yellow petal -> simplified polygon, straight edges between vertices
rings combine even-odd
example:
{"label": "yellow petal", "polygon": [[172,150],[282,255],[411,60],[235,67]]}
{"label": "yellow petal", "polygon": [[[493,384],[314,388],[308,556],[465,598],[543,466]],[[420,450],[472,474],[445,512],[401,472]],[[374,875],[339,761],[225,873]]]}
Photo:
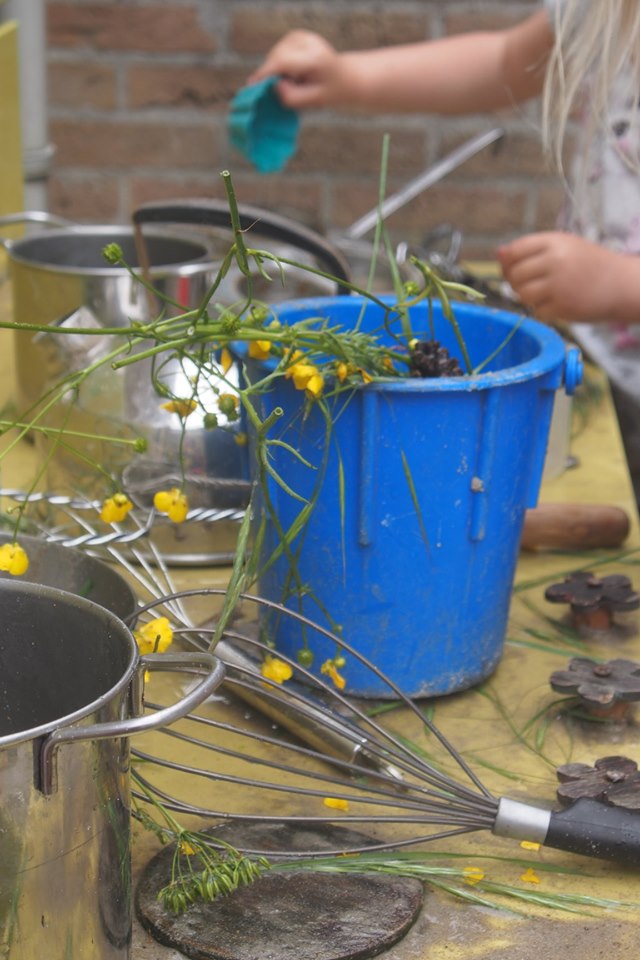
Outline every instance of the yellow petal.
{"label": "yellow petal", "polygon": [[485,874],[481,868],[473,866],[468,866],[463,869],[464,881],[470,885],[474,885],[478,883],[484,878]]}
{"label": "yellow petal", "polygon": [[181,418],[185,418],[191,414],[197,407],[197,402],[193,399],[172,399],[162,404],[161,407],[169,412],[178,414]]}
{"label": "yellow petal", "polygon": [[294,350],[290,350],[285,354],[284,359],[287,365],[287,368],[285,372],[285,377],[289,378],[293,375],[293,371],[298,362],[303,356],[303,352],[298,349]]}
{"label": "yellow petal", "polygon": [[169,647],[173,640],[173,631],[167,617],[159,617],[150,621],[134,631],[134,636],[138,645],[141,654],[156,653],[162,653]]}
{"label": "yellow petal", "polygon": [[280,684],[291,678],[293,674],[292,666],[276,657],[267,654],[261,665],[261,673],[264,678]]}
{"label": "yellow petal", "polygon": [[222,371],[223,375],[226,375],[232,366],[233,364],[233,358],[229,350],[224,346],[221,351],[220,358],[220,364]]}
{"label": "yellow petal", "polygon": [[322,376],[318,373],[315,373],[308,381],[305,390],[307,397],[313,400],[317,399],[322,395],[324,387],[324,381]]}
{"label": "yellow petal", "polygon": [[317,368],[312,364],[299,362],[295,364],[291,369],[291,375],[296,389],[301,390],[305,390],[310,379],[318,374]]}
{"label": "yellow petal", "polygon": [[265,359],[269,356],[271,349],[271,341],[267,340],[253,340],[249,342],[248,353],[251,358],[261,360]]}
{"label": "yellow petal", "polygon": [[336,374],[340,383],[344,382],[349,374],[349,369],[347,364],[343,362],[339,362],[336,369]]}
{"label": "yellow petal", "polygon": [[123,521],[126,517],[129,511],[133,508],[133,504],[125,494],[120,492],[104,500],[101,511],[99,515],[101,520],[106,523],[118,523]]}
{"label": "yellow petal", "polygon": [[340,798],[327,797],[323,799],[323,804],[329,808],[334,809],[340,810],[345,812],[349,812],[349,804],[347,800]]}
{"label": "yellow petal", "polygon": [[346,687],[346,680],[337,670],[332,660],[327,660],[322,665],[320,669],[323,674],[328,675],[337,689],[342,690]]}
{"label": "yellow petal", "polygon": [[520,842],[520,847],[526,850],[536,851],[540,849],[541,845],[539,842],[535,842],[524,840]]}
{"label": "yellow petal", "polygon": [[186,518],[189,510],[188,500],[185,494],[177,488],[173,488],[169,490],[158,491],[154,496],[153,505],[159,512],[167,515],[172,522],[179,523],[183,522]]}
{"label": "yellow petal", "polygon": [[26,552],[17,542],[12,543],[5,543],[0,548],[0,570],[5,571],[14,576],[20,576],[27,572],[29,565],[29,560]]}
{"label": "yellow petal", "polygon": [[519,878],[524,882],[535,884],[539,884],[540,880],[538,876],[532,868],[528,868],[523,875]]}

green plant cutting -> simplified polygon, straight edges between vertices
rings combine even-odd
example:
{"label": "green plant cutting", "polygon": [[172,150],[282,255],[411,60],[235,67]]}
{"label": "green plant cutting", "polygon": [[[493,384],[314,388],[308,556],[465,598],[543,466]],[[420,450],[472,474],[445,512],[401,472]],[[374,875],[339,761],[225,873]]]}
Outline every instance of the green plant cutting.
{"label": "green plant cutting", "polygon": [[[295,579],[295,545],[314,506],[314,496],[304,501],[273,466],[272,455],[276,447],[302,459],[293,446],[275,436],[274,428],[284,412],[280,407],[261,418],[259,398],[278,377],[290,381],[302,400],[302,418],[312,405],[320,410],[326,422],[327,445],[331,442],[333,408],[331,402],[376,381],[419,376],[460,376],[474,372],[450,302],[452,296],[481,297],[468,287],[441,279],[428,265],[412,257],[414,279],[402,282],[392,267],[396,299],[391,303],[354,284],[342,284],[382,310],[383,320],[377,332],[345,327],[318,317],[283,325],[268,304],[253,298],[253,285],[256,275],[274,284],[290,266],[330,279],[323,271],[248,245],[249,238],[241,228],[231,175],[222,172],[232,222],[232,242],[203,301],[196,308],[168,316],[166,310],[146,323],[133,323],[127,328],[102,328],[98,331],[65,325],[55,336],[114,335],[110,352],[52,386],[40,400],[16,419],[0,421],[3,433],[14,433],[2,454],[4,458],[27,434],[44,433],[51,445],[25,500],[13,509],[14,542],[0,546],[0,568],[18,576],[26,572],[29,560],[18,536],[30,495],[46,473],[50,460],[61,447],[92,467],[108,487],[98,516],[105,525],[124,523],[134,504],[119,478],[112,476],[104,465],[90,460],[81,443],[88,438],[128,445],[134,455],[146,451],[146,438],[96,437],[67,427],[68,414],[55,428],[46,422],[51,410],[62,404],[70,412],[90,378],[104,368],[116,371],[151,360],[151,375],[159,406],[173,414],[180,422],[183,441],[189,416],[199,409],[206,429],[217,429],[242,417],[251,436],[255,478],[251,500],[239,530],[233,570],[213,646],[221,636],[242,592],[246,591],[279,556],[287,556]],[[154,491],[154,509],[178,525],[186,520],[190,507],[184,481],[181,442],[179,456],[183,483]],[[271,481],[301,501],[296,521],[286,530],[280,526],[266,489]],[[434,341],[430,305],[436,297],[453,329],[460,353],[460,362]],[[238,303],[219,304],[216,293],[232,265],[239,269],[246,281],[246,294]],[[239,387],[229,375],[237,346],[242,345],[249,360],[265,363],[260,378],[249,380],[246,373]],[[196,371],[190,378],[187,396],[173,393],[162,378],[166,365],[177,362]],[[124,261],[119,245],[111,243],[103,249],[106,262],[123,267],[157,297],[158,293]],[[273,555],[261,561],[260,547],[267,518],[276,525],[280,541]],[[320,667],[339,686],[343,686],[344,657],[338,652]],[[424,302],[427,330],[413,331],[409,318],[410,310]],[[267,656],[262,667],[270,678],[287,679],[281,661]],[[304,642],[299,654],[301,665],[309,666],[313,655]],[[20,323],[20,330],[51,332],[48,326]],[[380,226],[376,245],[389,242]],[[235,434],[236,443],[247,443],[247,433]],[[178,305],[164,298],[166,307],[175,311]],[[267,270],[276,269],[275,281]],[[323,474],[319,469],[317,490]]]}

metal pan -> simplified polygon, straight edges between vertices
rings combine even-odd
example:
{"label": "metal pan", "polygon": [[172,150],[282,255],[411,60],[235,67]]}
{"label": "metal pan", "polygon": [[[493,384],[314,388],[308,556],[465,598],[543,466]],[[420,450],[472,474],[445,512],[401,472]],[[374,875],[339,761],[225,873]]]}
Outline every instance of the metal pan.
{"label": "metal pan", "polygon": [[[20,580],[57,588],[66,592],[89,599],[124,620],[133,614],[137,606],[136,596],[131,586],[117,571],[108,565],[73,548],[20,534],[19,539],[29,558],[29,568]],[[0,545],[14,541],[14,534],[0,534]],[[17,579],[5,572],[0,572],[0,579]]]}

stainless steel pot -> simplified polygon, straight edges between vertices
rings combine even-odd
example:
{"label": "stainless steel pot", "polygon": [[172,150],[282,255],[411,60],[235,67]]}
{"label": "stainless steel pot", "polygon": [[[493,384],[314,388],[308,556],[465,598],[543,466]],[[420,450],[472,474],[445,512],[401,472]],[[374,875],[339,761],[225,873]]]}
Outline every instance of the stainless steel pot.
{"label": "stainless steel pot", "polygon": [[[144,288],[124,267],[107,264],[102,252],[105,245],[114,241],[122,247],[126,262],[140,272],[133,230],[130,226],[84,226],[68,224],[19,239],[6,239],[2,242],[8,254],[13,295],[13,318],[19,324],[59,325],[64,322],[91,328],[124,328],[133,321],[142,322],[150,319],[150,305]],[[149,275],[156,291],[187,308],[199,303],[209,286],[215,267],[210,248],[202,238],[189,237],[159,229],[144,232],[149,261]],[[69,369],[61,370],[61,355],[51,350],[51,343],[26,330],[15,335],[15,362],[21,405],[31,404],[40,397],[45,386]],[[37,212],[0,218],[0,226],[20,220],[60,223],[57,218]],[[106,344],[93,336],[82,343],[83,362],[107,350]]]}
{"label": "stainless steel pot", "polygon": [[[137,600],[133,588],[114,567],[86,554],[82,551],[20,533],[19,540],[29,558],[29,569],[19,580],[41,584],[84,597],[105,608],[123,620],[129,620],[137,609]],[[14,541],[14,534],[0,534],[0,545]],[[0,571],[0,579],[14,580],[8,572]]]}
{"label": "stainless steel pot", "polygon": [[[48,486],[57,493],[72,492],[99,499],[103,493],[103,483],[87,459],[105,465],[116,476],[125,476],[126,485],[138,503],[149,504],[153,491],[182,482],[180,464],[184,467],[191,504],[220,510],[245,506],[247,494],[247,456],[236,440],[242,424],[222,421],[220,429],[204,430],[203,414],[197,410],[186,420],[184,440],[179,418],[161,408],[161,400],[152,385],[150,364],[140,363],[116,373],[106,366],[84,383],[80,396],[60,404],[48,414],[47,426],[67,428],[90,436],[147,439],[147,453],[133,457],[132,446],[114,445],[101,439],[83,439],[79,457],[67,446],[57,446],[53,457],[50,442],[37,436],[43,458],[49,457]],[[137,269],[138,263],[133,227],[81,227],[71,225],[18,240],[5,240],[11,271],[15,321],[95,329],[121,327],[151,319],[147,290],[124,269],[106,264],[101,253],[107,242],[118,242],[123,249],[125,260]],[[188,308],[201,303],[215,273],[216,260],[229,250],[231,223],[227,202],[212,200],[193,200],[144,205],[132,217],[142,231],[153,289]],[[341,281],[348,279],[349,269],[342,255],[322,236],[293,221],[257,207],[241,206],[239,213],[242,230],[251,230],[251,242],[261,247],[266,237],[281,255],[309,263],[337,279],[329,280],[290,268],[284,288],[274,267],[274,282],[263,291],[265,299],[342,291]],[[51,383],[103,356],[115,345],[112,335],[36,336],[27,330],[16,335],[16,366],[22,404],[32,404]],[[169,563],[228,563],[233,555],[238,524],[225,520],[179,527],[164,524],[154,531],[154,539]],[[189,395],[192,389],[188,364],[170,361],[162,365],[161,380],[176,396]],[[243,294],[244,275],[231,269],[217,295],[218,303],[236,302]],[[0,219],[0,225],[23,219],[47,220],[46,214],[24,214]],[[216,409],[215,383],[211,383],[212,408]],[[266,283],[257,273],[255,282]]]}
{"label": "stainless steel pot", "polygon": [[[116,616],[91,601],[32,583],[0,581],[0,667],[0,864],[0,955],[6,960],[32,960],[37,957],[65,960],[125,960],[129,957],[132,911],[131,891],[128,736],[173,722],[203,701],[222,682],[223,666],[210,655],[198,653],[139,656],[132,634]],[[151,715],[142,715],[141,689],[144,669],[206,673],[206,677],[177,704]]]}

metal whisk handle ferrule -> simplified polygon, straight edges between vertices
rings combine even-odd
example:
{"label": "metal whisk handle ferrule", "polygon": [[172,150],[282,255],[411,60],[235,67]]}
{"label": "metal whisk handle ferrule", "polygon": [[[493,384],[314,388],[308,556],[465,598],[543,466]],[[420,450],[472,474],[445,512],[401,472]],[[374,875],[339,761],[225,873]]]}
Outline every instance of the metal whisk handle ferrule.
{"label": "metal whisk handle ferrule", "polygon": [[500,798],[498,806],[498,810],[492,831],[496,835],[519,840],[527,840],[544,844],[548,833],[551,817],[551,811],[538,808],[525,803],[507,798]]}
{"label": "metal whisk handle ferrule", "polygon": [[500,800],[493,832],[497,835],[540,842],[545,845],[570,852],[640,866],[640,817],[636,811],[618,808],[589,798],[580,798],[569,807],[558,812],[547,811],[504,798]]}

